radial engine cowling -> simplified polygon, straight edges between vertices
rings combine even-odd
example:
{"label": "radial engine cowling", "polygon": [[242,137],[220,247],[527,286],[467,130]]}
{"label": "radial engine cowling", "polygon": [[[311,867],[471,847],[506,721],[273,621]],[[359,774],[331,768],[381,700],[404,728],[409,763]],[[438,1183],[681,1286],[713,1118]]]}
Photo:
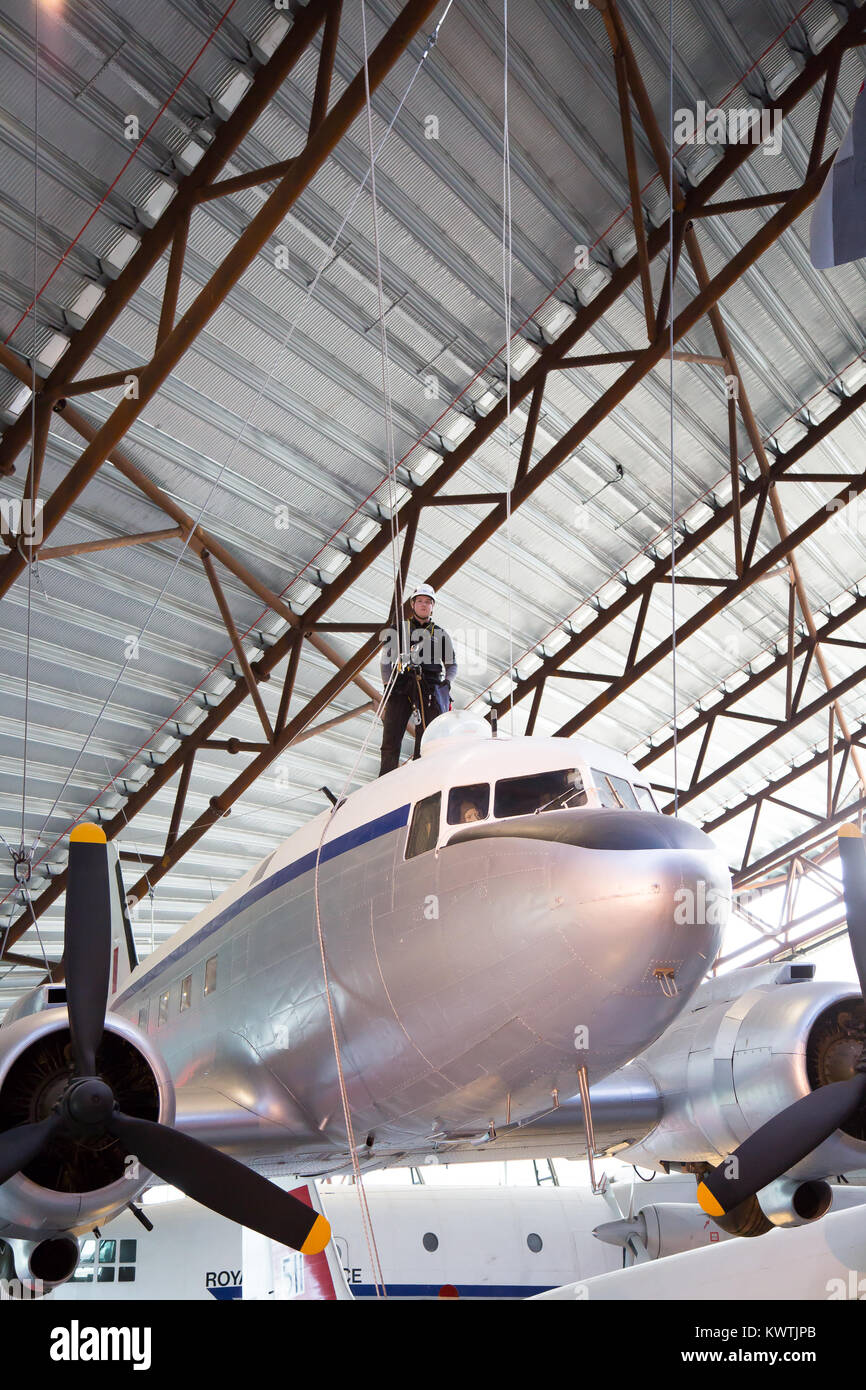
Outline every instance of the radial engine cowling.
{"label": "radial engine cowling", "polygon": [[[0,1186],[0,1240],[42,1241],[63,1233],[74,1235],[109,1221],[137,1197],[151,1176],[118,1140],[103,1132],[97,1138],[77,1137],[60,1131],[35,1160]],[[66,1009],[46,1008],[5,1023],[0,1030],[0,1132],[46,1118],[65,1092],[74,1073]],[[120,1109],[130,1116],[173,1125],[175,1105],[173,1085],[165,1065],[141,1031],[119,1015],[109,1013],[105,1020],[105,1032],[96,1056],[97,1073],[111,1087]]]}
{"label": "radial engine cowling", "polygon": [[[864,1021],[864,1002],[850,985],[802,979],[782,984],[768,983],[689,1011],[632,1065],[648,1070],[662,1096],[663,1115],[654,1129],[642,1141],[617,1155],[624,1160],[657,1168],[704,1162],[715,1166],[769,1119],[812,1090],[853,1075],[860,1049],[852,1034]],[[802,1183],[866,1167],[866,1113],[860,1111],[786,1175]],[[766,1214],[775,1224],[794,1224],[771,1199]]]}

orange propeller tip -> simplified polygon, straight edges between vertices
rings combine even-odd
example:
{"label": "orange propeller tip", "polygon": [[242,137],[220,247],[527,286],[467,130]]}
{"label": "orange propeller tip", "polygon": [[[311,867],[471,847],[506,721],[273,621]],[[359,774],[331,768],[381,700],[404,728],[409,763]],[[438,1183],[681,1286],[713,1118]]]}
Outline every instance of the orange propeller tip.
{"label": "orange propeller tip", "polygon": [[107,837],[102,827],[95,823],[82,822],[74,827],[70,834],[70,842],[107,843]]}
{"label": "orange propeller tip", "polygon": [[331,1227],[327,1220],[321,1215],[317,1215],[316,1219],[301,1247],[301,1253],[308,1255],[317,1254],[324,1250],[331,1238]]}
{"label": "orange propeller tip", "polygon": [[839,827],[838,834],[839,837],[861,837],[861,832],[858,826],[853,823],[846,823]]}
{"label": "orange propeller tip", "polygon": [[724,1215],[724,1209],[703,1182],[697,1186],[696,1198],[703,1211],[708,1215],[712,1217],[716,1217]]}

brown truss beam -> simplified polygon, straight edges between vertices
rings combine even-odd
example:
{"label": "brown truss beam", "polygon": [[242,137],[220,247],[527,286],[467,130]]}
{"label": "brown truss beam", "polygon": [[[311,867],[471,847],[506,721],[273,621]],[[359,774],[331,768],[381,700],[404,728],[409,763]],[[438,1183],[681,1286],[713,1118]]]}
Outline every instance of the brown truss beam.
{"label": "brown truss beam", "polygon": [[632,213],[632,218],[639,265],[642,296],[648,340],[652,342],[656,333],[655,312],[643,213],[630,106],[628,73],[626,57],[620,45],[614,41],[614,64]]}
{"label": "brown truss beam", "polygon": [[754,877],[789,861],[793,855],[800,854],[817,843],[836,838],[830,832],[843,823],[857,820],[866,809],[866,797],[861,796],[825,819],[820,826],[813,827],[772,850],[754,862],[746,864],[732,876],[735,888],[745,888]]}
{"label": "brown truss beam", "polygon": [[180,525],[172,528],[67,545],[52,547],[40,547],[37,553],[37,560],[42,561],[56,559],[156,542],[181,537],[184,533]]}
{"label": "brown truss beam", "polygon": [[[814,752],[810,757],[769,782],[757,791],[742,798],[704,823],[702,827],[708,834],[750,810],[754,810],[766,801],[768,797],[787,787],[809,773],[817,770],[828,761],[829,750],[826,744]],[[860,746],[866,745],[866,724],[862,724],[848,739],[838,735],[835,741],[835,751],[842,754],[849,743],[854,743]]]}
{"label": "brown truss beam", "polygon": [[195,758],[195,750],[193,750],[182,766],[174,805],[169,828],[166,839],[165,850],[168,851],[176,841],[179,831]]}
{"label": "brown truss beam", "polygon": [[[711,599],[697,612],[679,626],[676,633],[676,644],[678,648],[728,605],[795,548],[815,534],[828,520],[829,513],[822,507],[752,564],[739,579],[733,579],[723,592]],[[566,737],[587,723],[633,684],[672,652],[673,640],[669,637],[660,643],[608,686],[607,690],[593,700],[556,731],[558,736]],[[852,478],[852,486],[835,500],[845,506],[850,498],[866,489],[866,473]]]}
{"label": "brown truss beam", "polygon": [[[264,585],[252,571],[215,537],[198,524],[179,504],[156,484],[118,447],[112,451],[109,462],[153,503],[177,522],[183,535],[189,535],[189,548],[198,556],[204,547],[247,588],[294,628],[300,628],[301,620],[281,597]],[[98,428],[74,406],[65,402],[55,408],[74,431],[89,442],[96,437]],[[29,371],[24,362],[6,347],[0,343],[0,364],[5,366],[22,381],[30,381]],[[310,644],[336,666],[342,665],[343,656],[328,643],[316,636],[308,636]],[[375,698],[376,691],[360,674],[354,681],[360,690],[371,698]],[[46,554],[41,549],[37,556]]]}
{"label": "brown truss beam", "polygon": [[188,209],[181,219],[173,236],[156,337],[156,347],[160,348],[174,327],[177,304],[188,237],[191,215]]}
{"label": "brown truss beam", "polygon": [[[629,583],[623,594],[605,608],[598,611],[585,628],[571,636],[561,649],[542,658],[542,665],[530,675],[517,681],[514,687],[514,703],[523,699],[544,680],[557,674],[560,667],[636,604],[643,605],[656,584],[670,581],[671,558],[669,554],[655,559],[652,569],[636,583]],[[809,427],[807,434],[771,465],[768,477],[742,481],[738,502],[741,509],[757,499],[756,517],[760,517],[770,488],[786,474],[796,477],[791,471],[806,454],[866,403],[866,383],[841,402],[819,425]],[[719,507],[703,524],[679,539],[677,546],[677,561],[680,565],[731,522],[735,507],[732,501]],[[744,575],[761,575],[772,565],[754,566],[752,560],[754,545],[747,544],[744,560]],[[507,697],[493,705],[500,717],[509,702]],[[670,655],[671,646],[669,641],[663,644],[657,659]],[[573,732],[580,724],[568,724],[559,733]],[[575,717],[583,724],[585,711]],[[848,482],[854,484],[857,475],[852,475]],[[680,576],[676,582],[682,583],[686,577]]]}
{"label": "brown truss beam", "polygon": [[208,551],[203,549],[200,554],[201,561],[213,592],[224,624],[228,633],[243,673],[247,688],[265,732],[266,739],[271,740],[273,732],[258,686],[224,593]]}
{"label": "brown truss beam", "polygon": [[[764,478],[768,478],[770,467],[757,421],[751,406],[745,384],[738,368],[731,343],[718,306],[713,306],[708,315],[719,347],[729,364],[738,384],[737,401],[748,437]],[[790,580],[795,590],[803,618],[811,637],[816,635],[813,613],[795,554],[791,551],[787,557],[790,568]],[[686,231],[686,245],[699,284],[704,288],[709,282],[709,276],[694,229]],[[783,541],[788,536],[789,530],[778,489],[771,489],[770,504],[778,534]],[[828,689],[832,684],[832,676],[821,651],[818,647],[815,656],[823,680]],[[848,729],[843,709],[837,704],[835,710],[842,732],[847,735]],[[866,782],[859,758],[855,752],[854,760],[861,783],[866,791]],[[738,577],[742,576],[742,560],[738,568]],[[831,68],[827,81],[834,75]]]}
{"label": "brown truss beam", "polygon": [[[270,59],[258,72],[232,115],[219,128],[197,166],[179,182],[177,194],[159,220],[144,235],[139,246],[119,276],[108,285],[104,297],[84,326],[72,335],[69,348],[45,380],[48,390],[63,382],[71,382],[91,356],[120,312],[124,309],[173,240],[194,205],[200,191],[210,185],[241,144],[300,59],[313,43],[330,7],[324,0],[313,0],[306,8],[299,11],[290,29]],[[25,411],[4,433],[0,448],[0,472],[13,463],[30,438],[30,413]]]}
{"label": "brown truss beam", "polygon": [[[681,792],[678,799],[680,807],[702,795],[729,776],[741,769],[783,737],[831,706],[842,696],[854,689],[866,679],[865,664],[819,695],[807,705],[802,707],[788,720],[780,721],[765,734],[710,773]],[[845,742],[851,743],[851,735],[844,735]],[[778,783],[769,787],[770,792],[774,791]],[[830,744],[832,748],[832,730]]]}
{"label": "brown truss beam", "polygon": [[[278,184],[197,295],[190,307],[156,350],[153,358],[138,371],[138,396],[120,402],[48,500],[42,514],[43,535],[48,536],[118,444],[250,265],[364,108],[368,74],[370,92],[375,91],[433,9],[437,0],[409,0],[369,58],[366,69],[362,66],[297,157],[292,169]],[[6,592],[26,563],[21,555],[12,551],[0,565],[0,596]],[[306,10],[285,42],[304,24]],[[324,44],[319,65],[326,60],[328,50]]]}

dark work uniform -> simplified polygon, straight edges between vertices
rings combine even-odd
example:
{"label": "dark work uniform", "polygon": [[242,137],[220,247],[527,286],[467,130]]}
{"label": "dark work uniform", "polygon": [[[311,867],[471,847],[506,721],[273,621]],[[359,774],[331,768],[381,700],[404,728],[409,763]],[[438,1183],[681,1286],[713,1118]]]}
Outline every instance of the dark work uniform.
{"label": "dark work uniform", "polygon": [[[457,669],[453,645],[448,634],[430,620],[423,624],[413,616],[409,623],[409,639],[410,661],[408,668],[398,673],[391,688],[383,713],[383,736],[381,754],[380,776],[398,767],[401,744],[412,712],[416,710],[415,758],[420,757],[420,741],[427,726],[436,717],[450,708],[450,682],[454,679]],[[381,664],[383,686],[387,686],[393,669],[386,649]]]}

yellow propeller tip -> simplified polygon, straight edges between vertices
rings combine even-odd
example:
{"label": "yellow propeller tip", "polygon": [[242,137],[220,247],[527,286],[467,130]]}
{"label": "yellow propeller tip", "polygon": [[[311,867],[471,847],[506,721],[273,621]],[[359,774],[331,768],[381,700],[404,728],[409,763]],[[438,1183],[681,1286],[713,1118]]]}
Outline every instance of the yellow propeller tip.
{"label": "yellow propeller tip", "polygon": [[307,1237],[301,1247],[301,1253],[308,1255],[314,1255],[323,1251],[331,1238],[331,1226],[323,1216],[318,1215]]}
{"label": "yellow propeller tip", "polygon": [[709,1190],[704,1183],[699,1183],[696,1194],[698,1203],[704,1212],[711,1217],[716,1217],[724,1215],[724,1209]]}
{"label": "yellow propeller tip", "polygon": [[83,822],[74,827],[70,834],[70,842],[107,843],[107,837],[100,825]]}
{"label": "yellow propeller tip", "polygon": [[839,837],[860,837],[861,833],[857,825],[852,823],[846,823],[841,826],[837,832]]}

